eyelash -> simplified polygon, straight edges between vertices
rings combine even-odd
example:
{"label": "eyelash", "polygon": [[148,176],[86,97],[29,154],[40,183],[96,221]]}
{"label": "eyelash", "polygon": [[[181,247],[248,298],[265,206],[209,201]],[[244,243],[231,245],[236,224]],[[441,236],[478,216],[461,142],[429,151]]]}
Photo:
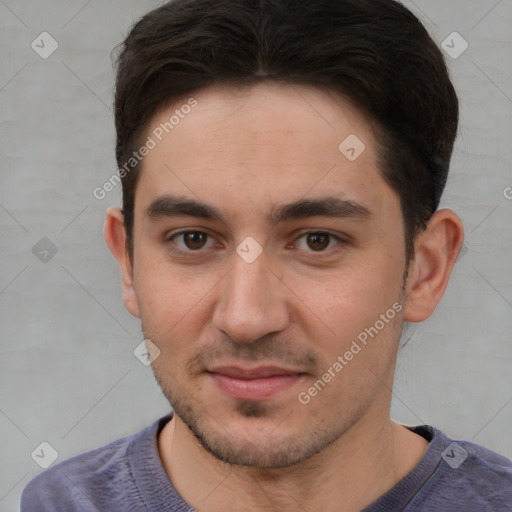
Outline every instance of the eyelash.
{"label": "eyelash", "polygon": [[[306,232],[302,232],[294,241],[294,245],[301,239],[310,235],[318,234],[319,235],[328,235],[331,243],[331,239],[337,242],[334,247],[321,251],[315,251],[311,250],[303,252],[317,255],[315,257],[320,258],[324,256],[329,256],[336,252],[349,243],[348,240],[338,235],[336,235],[328,231],[320,230],[311,230]],[[183,256],[189,256],[192,254],[199,254],[205,251],[203,248],[195,250],[190,249],[186,250],[179,248],[174,241],[177,237],[191,233],[198,234],[203,234],[210,238],[214,239],[214,237],[204,231],[191,229],[188,229],[173,233],[165,238],[165,243],[169,243],[173,245],[171,249],[174,253]]]}

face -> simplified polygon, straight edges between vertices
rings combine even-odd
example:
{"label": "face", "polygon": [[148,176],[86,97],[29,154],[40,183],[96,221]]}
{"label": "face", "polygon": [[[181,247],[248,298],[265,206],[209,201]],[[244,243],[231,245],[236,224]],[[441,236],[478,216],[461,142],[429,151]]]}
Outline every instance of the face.
{"label": "face", "polygon": [[[396,352],[402,326],[403,279],[406,266],[402,217],[398,197],[378,173],[376,142],[370,125],[359,112],[338,97],[312,88],[266,83],[243,91],[220,87],[210,88],[193,96],[197,103],[144,158],[135,200],[133,284],[136,300],[130,311],[141,318],[144,335],[161,350],[152,367],[179,420],[185,423],[208,451],[221,460],[234,464],[281,468],[303,460],[322,450],[366,418],[380,419],[388,409]],[[147,135],[171,117],[179,104],[157,114]]]}

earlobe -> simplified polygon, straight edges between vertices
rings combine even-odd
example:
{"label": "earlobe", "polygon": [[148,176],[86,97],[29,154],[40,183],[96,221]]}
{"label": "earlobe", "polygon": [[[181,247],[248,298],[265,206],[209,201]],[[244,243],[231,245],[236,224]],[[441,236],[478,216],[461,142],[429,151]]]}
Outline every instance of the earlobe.
{"label": "earlobe", "polygon": [[446,289],[450,276],[463,243],[464,233],[462,222],[458,216],[451,210],[444,209],[438,211],[433,214],[428,224],[427,229],[418,235],[415,242],[415,254],[409,265],[408,274],[405,289],[405,295],[404,320],[411,322],[421,322],[430,316],[441,299]]}
{"label": "earlobe", "polygon": [[124,221],[124,216],[119,207],[112,207],[107,210],[104,228],[104,237],[108,247],[120,265],[122,281],[124,304],[126,308],[133,316],[140,317],[140,312],[135,289],[132,262],[126,248],[126,233]]}

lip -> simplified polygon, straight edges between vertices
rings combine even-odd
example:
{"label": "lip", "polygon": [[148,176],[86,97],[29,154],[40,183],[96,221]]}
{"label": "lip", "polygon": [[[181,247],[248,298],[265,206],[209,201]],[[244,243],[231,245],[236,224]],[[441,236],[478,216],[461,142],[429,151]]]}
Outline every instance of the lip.
{"label": "lip", "polygon": [[224,366],[211,369],[207,373],[222,392],[235,399],[242,400],[262,401],[267,400],[283,392],[304,378],[304,373],[297,370],[287,369],[276,366],[262,366],[250,369],[233,366]]}

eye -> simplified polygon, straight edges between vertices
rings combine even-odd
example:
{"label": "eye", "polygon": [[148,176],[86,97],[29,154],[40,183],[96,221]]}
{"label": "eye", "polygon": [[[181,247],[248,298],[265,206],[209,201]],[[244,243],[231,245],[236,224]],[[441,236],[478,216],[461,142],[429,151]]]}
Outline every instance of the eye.
{"label": "eye", "polygon": [[211,247],[215,245],[215,241],[209,234],[199,231],[187,231],[183,232],[177,233],[168,238],[168,240],[174,243],[180,250],[190,252]]}
{"label": "eye", "polygon": [[296,248],[310,252],[323,252],[336,246],[341,242],[341,239],[329,233],[323,232],[311,232],[305,234],[298,238],[295,244]]}

